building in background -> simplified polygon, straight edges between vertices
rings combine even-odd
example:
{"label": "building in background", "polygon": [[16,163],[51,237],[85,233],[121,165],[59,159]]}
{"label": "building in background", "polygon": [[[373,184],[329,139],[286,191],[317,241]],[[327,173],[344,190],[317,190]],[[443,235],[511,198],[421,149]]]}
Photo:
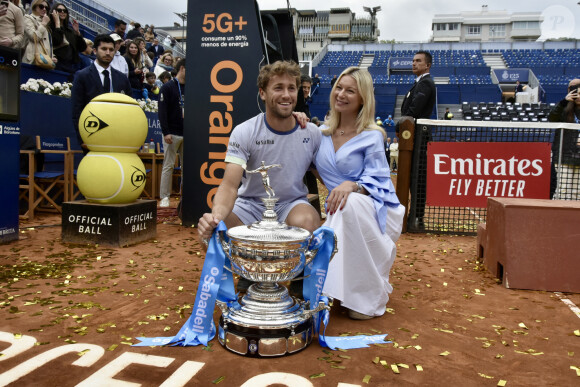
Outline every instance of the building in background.
{"label": "building in background", "polygon": [[324,11],[291,9],[296,39],[299,60],[304,61],[312,60],[327,44],[343,44],[357,42],[376,42],[380,32],[377,28],[377,24],[376,12],[381,9],[374,9],[374,15],[366,14],[359,17],[348,8],[334,8]]}
{"label": "building in background", "polygon": [[468,11],[455,14],[436,14],[433,19],[432,28],[433,33],[432,42],[494,42],[535,41],[541,36],[541,24],[543,20],[541,12],[525,12],[489,11],[485,4],[480,11]]}

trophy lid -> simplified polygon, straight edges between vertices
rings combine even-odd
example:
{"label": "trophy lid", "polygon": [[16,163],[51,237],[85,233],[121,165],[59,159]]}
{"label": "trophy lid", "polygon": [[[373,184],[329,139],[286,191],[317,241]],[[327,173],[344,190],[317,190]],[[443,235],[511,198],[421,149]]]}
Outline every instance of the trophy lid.
{"label": "trophy lid", "polygon": [[241,240],[251,242],[275,242],[282,243],[301,242],[307,240],[311,237],[311,233],[308,231],[299,227],[289,226],[284,223],[261,220],[250,225],[244,225],[231,228],[227,232],[228,237],[238,240]]}

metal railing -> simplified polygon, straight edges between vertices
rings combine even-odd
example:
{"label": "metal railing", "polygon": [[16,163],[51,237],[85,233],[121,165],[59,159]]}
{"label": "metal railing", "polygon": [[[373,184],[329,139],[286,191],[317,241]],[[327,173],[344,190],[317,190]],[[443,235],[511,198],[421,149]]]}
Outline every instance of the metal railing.
{"label": "metal railing", "polygon": [[68,8],[70,13],[70,17],[74,18],[81,24],[91,29],[99,34],[100,33],[110,33],[110,27],[107,20],[103,17],[94,12],[75,1],[67,0],[62,0],[62,3]]}

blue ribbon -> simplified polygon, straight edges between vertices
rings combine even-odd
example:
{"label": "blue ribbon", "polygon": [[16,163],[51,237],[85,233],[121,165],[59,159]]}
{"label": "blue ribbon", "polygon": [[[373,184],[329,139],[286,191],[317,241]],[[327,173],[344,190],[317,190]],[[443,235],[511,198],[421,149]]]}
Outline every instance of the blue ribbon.
{"label": "blue ribbon", "polygon": [[137,337],[141,342],[132,346],[157,346],[161,345],[186,346],[206,345],[215,337],[216,329],[213,320],[213,316],[216,300],[224,301],[232,308],[239,307],[234,289],[232,272],[223,270],[224,266],[231,268],[231,264],[222,249],[218,234],[226,230],[225,224],[221,221],[215,230],[209,243],[191,316],[174,337],[159,337],[155,338]]}
{"label": "blue ribbon", "polygon": [[[330,260],[334,247],[334,233],[331,228],[324,226],[315,231],[308,250],[319,249],[315,258],[305,267],[304,294],[304,299],[310,302],[310,307],[315,308],[321,300],[328,306],[329,301],[327,297],[322,294]],[[314,323],[315,333],[318,333],[319,345],[332,349],[346,349],[363,348],[368,347],[368,344],[385,343],[390,343],[389,341],[385,341],[386,335],[360,336],[346,336],[334,337],[325,335],[325,330],[329,323],[329,311],[325,309],[314,315]],[[324,330],[319,329],[324,323]]]}
{"label": "blue ribbon", "polygon": [[[334,249],[334,232],[330,227],[323,226],[313,232],[313,237],[308,248],[310,250],[319,249],[316,255],[309,264],[305,266],[304,273],[305,278],[304,281],[303,292],[304,300],[310,302],[310,308],[315,308],[319,303],[319,301],[324,301],[328,306],[328,299],[322,295],[325,281],[331,256]],[[314,322],[315,333],[318,333],[319,322],[324,316],[328,314],[328,310],[324,309],[313,316]]]}

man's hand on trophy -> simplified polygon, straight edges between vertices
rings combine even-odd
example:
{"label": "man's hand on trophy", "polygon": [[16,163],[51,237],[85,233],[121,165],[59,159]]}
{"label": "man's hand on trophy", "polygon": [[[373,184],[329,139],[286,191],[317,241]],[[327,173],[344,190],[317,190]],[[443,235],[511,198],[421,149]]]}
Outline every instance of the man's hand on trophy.
{"label": "man's hand on trophy", "polygon": [[209,238],[211,238],[213,230],[216,228],[220,221],[220,219],[215,216],[211,213],[206,213],[199,219],[198,226],[198,232],[204,244],[207,245]]}

